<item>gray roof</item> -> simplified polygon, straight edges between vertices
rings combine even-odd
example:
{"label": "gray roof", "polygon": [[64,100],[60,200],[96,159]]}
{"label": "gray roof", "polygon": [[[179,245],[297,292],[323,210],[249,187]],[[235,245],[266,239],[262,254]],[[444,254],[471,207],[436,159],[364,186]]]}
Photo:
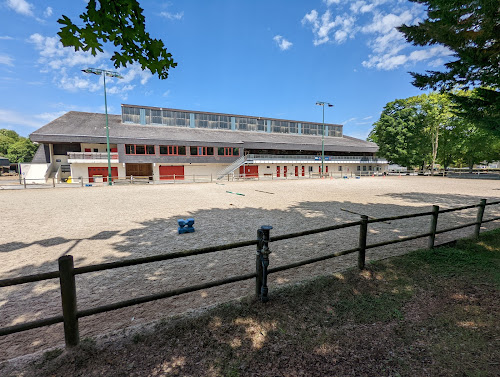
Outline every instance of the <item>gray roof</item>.
{"label": "gray roof", "polygon": [[[122,123],[120,115],[108,115],[110,138],[110,143],[117,144],[172,144],[181,142],[185,145],[195,145],[203,143],[203,145],[224,146],[222,145],[239,146],[248,149],[313,150],[321,150],[321,136],[269,133],[177,127],[158,125],[143,125]],[[32,141],[43,143],[71,142],[94,143],[106,143],[105,114],[79,112],[71,111],[56,119],[29,135]],[[325,151],[360,152],[375,153],[378,149],[377,144],[346,136],[341,137],[324,137]]]}

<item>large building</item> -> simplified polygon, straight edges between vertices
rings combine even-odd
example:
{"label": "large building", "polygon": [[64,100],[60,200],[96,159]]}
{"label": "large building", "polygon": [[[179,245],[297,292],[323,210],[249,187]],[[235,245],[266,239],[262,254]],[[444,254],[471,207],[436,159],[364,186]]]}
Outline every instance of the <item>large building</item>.
{"label": "large building", "polygon": [[[320,174],[324,164],[324,174],[379,174],[387,170],[387,161],[376,157],[377,144],[343,135],[343,125],[319,123],[227,114],[127,105],[122,105],[122,115],[109,115],[109,135],[112,178],[144,177],[154,182],[191,177],[218,179],[228,174],[247,177],[272,177],[276,178],[307,177]],[[31,140],[41,144],[32,162],[22,167],[26,179],[41,180],[53,177],[60,181],[71,176],[75,180],[81,177],[92,180],[95,175],[108,176],[106,133],[106,122],[104,114],[78,112],[71,111],[30,134]],[[324,161],[320,155],[324,144]]]}

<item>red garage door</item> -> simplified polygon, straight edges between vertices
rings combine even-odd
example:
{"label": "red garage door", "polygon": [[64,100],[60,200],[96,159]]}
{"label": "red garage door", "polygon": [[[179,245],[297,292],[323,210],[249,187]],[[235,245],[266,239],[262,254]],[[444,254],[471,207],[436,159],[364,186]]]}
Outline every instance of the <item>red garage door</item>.
{"label": "red garage door", "polygon": [[[103,181],[107,183],[108,175],[108,168],[106,167],[88,167],[88,170],[89,182],[94,182],[93,178],[91,178],[95,175],[102,175],[103,177]],[[111,171],[112,180],[116,178],[118,178],[118,169],[117,167],[113,167],[112,166]]]}
{"label": "red garage door", "polygon": [[178,180],[183,180],[184,178],[184,166],[160,166],[159,169],[160,176],[160,180],[173,180],[175,174],[175,179]]}
{"label": "red garage door", "polygon": [[246,177],[258,177],[258,165],[253,166],[251,165],[245,165],[240,167],[240,175],[244,175]]}

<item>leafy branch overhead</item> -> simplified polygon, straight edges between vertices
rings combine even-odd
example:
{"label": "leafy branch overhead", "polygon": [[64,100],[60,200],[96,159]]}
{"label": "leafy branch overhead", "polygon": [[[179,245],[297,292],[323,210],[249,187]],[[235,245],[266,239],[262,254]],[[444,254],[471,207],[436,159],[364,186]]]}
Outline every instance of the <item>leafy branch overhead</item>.
{"label": "leafy branch overhead", "polygon": [[474,96],[460,96],[452,93],[451,96],[460,108],[460,115],[481,124],[484,128],[500,134],[500,80],[499,76],[500,58],[500,9],[498,0],[409,0],[426,6],[428,18],[417,25],[403,25],[398,28],[404,35],[407,41],[417,46],[424,46],[440,44],[449,48],[453,54],[453,59],[445,65],[445,71],[428,71],[424,74],[412,72],[414,86],[423,89],[431,89],[451,92],[458,89],[483,88],[476,91]]}
{"label": "leafy branch overhead", "polygon": [[94,57],[98,52],[103,52],[103,43],[112,42],[116,48],[111,58],[115,68],[124,67],[135,62],[139,63],[143,70],[148,69],[162,79],[167,79],[169,68],[175,68],[177,64],[167,50],[162,40],[158,39],[152,39],[145,28],[145,19],[142,9],[136,0],[90,0],[86,7],[86,12],[80,15],[83,25],[77,26],[71,19],[64,15],[57,22],[63,26],[58,34],[64,47],[74,47],[75,51],[90,51]]}

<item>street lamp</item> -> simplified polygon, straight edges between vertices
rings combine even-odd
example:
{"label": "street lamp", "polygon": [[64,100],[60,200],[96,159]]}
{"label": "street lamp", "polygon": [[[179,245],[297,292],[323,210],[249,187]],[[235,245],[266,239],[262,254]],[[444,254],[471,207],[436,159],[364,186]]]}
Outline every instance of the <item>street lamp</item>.
{"label": "street lamp", "polygon": [[106,82],[105,77],[124,78],[119,73],[102,69],[91,68],[88,68],[81,71],[87,73],[98,75],[102,75],[104,79],[104,94],[105,104],[106,126],[106,132],[107,150],[108,172],[108,185],[112,185],[111,165],[110,150],[109,133],[108,118],[107,105],[106,86]]}
{"label": "street lamp", "polygon": [[323,125],[322,132],[322,158],[321,177],[324,173],[324,137],[325,131],[324,112],[324,106],[326,105],[329,107],[333,107],[333,105],[327,102],[319,101],[318,102],[317,100],[316,105],[319,105],[323,107],[323,118],[322,127]]}

